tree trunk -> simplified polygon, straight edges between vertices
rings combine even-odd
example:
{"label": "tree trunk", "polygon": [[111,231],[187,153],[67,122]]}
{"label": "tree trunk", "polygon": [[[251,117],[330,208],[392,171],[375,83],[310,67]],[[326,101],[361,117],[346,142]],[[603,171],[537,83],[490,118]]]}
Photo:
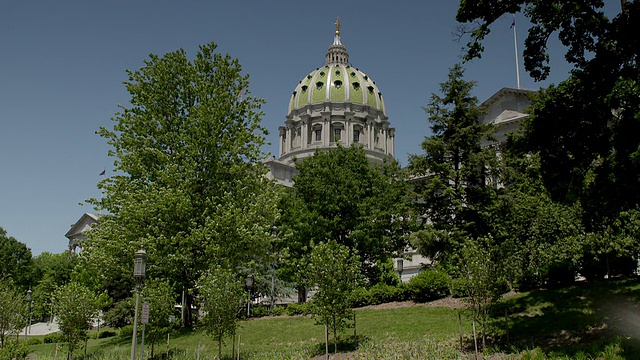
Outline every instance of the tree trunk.
{"label": "tree trunk", "polygon": [[222,359],[221,353],[222,351],[222,340],[221,337],[218,341],[218,359]]}

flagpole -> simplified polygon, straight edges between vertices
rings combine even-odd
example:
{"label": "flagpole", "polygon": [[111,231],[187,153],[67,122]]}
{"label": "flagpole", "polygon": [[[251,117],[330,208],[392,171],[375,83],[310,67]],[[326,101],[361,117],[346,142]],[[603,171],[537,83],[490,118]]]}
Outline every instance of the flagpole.
{"label": "flagpole", "polygon": [[515,60],[516,66],[517,85],[517,89],[520,89],[520,82],[519,61],[519,56],[517,39],[517,35],[515,19],[515,14],[513,14],[513,20],[512,25],[514,37]]}

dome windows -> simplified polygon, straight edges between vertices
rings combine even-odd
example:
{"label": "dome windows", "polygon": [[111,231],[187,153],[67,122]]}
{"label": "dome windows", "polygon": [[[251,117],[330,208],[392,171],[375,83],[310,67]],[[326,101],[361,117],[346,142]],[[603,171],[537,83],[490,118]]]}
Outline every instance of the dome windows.
{"label": "dome windows", "polygon": [[303,94],[304,93],[307,91],[308,87],[307,85],[303,85],[301,88]]}
{"label": "dome windows", "polygon": [[350,74],[351,77],[355,77],[356,75],[356,73],[352,71]]}
{"label": "dome windows", "polygon": [[373,94],[374,92],[374,87],[372,86],[368,86],[367,88],[370,94]]}
{"label": "dome windows", "polygon": [[316,85],[316,89],[318,89],[318,90],[322,88],[324,84],[323,82],[318,82],[314,85]]}
{"label": "dome windows", "polygon": [[320,77],[324,77],[325,76],[325,72],[323,71],[322,71],[318,74],[320,74]]}
{"label": "dome windows", "polygon": [[335,75],[339,76],[341,74],[340,70],[336,69],[335,71]]}
{"label": "dome windows", "polygon": [[334,86],[338,89],[340,89],[342,85],[342,81],[338,80],[334,81]]}
{"label": "dome windows", "polygon": [[354,90],[358,90],[360,89],[360,85],[359,82],[353,82],[352,85],[354,89]]}

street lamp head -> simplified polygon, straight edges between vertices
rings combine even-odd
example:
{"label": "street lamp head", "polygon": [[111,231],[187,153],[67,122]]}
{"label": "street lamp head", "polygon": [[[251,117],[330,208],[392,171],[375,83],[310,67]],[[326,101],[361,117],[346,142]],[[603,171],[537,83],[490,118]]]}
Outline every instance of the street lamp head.
{"label": "street lamp head", "polygon": [[403,259],[397,259],[396,263],[396,267],[399,274],[401,275],[403,271]]}
{"label": "street lamp head", "polygon": [[271,234],[272,236],[276,236],[278,232],[278,228],[274,225],[275,226],[272,226],[271,230]]}
{"label": "street lamp head", "polygon": [[254,276],[250,274],[246,277],[245,282],[245,284],[247,288],[251,289],[253,287],[254,277]]}
{"label": "street lamp head", "polygon": [[138,250],[134,255],[134,270],[133,277],[137,280],[144,280],[146,273],[146,263],[147,255],[144,250]]}
{"label": "street lamp head", "polygon": [[29,287],[29,291],[28,289],[27,294],[26,300],[27,302],[31,302],[32,300],[32,291]]}

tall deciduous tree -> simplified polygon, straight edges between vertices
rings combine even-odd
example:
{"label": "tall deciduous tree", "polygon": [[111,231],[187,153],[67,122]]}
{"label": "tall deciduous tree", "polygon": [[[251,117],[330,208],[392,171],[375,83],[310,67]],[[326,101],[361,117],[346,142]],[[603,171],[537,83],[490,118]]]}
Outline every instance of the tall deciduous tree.
{"label": "tall deciduous tree", "polygon": [[429,115],[432,134],[422,142],[423,154],[409,156],[410,169],[414,179],[412,183],[418,200],[415,205],[419,213],[425,215],[427,220],[422,223],[422,229],[414,233],[414,238],[421,252],[435,259],[446,261],[447,257],[454,256],[468,237],[475,238],[485,235],[487,226],[482,220],[481,211],[489,204],[496,189],[498,163],[494,148],[482,146],[482,142],[491,138],[493,127],[479,122],[482,110],[478,105],[478,99],[470,94],[475,83],[463,79],[464,69],[459,65],[455,65],[450,71],[446,82],[440,84],[442,95],[432,94],[430,104],[424,109]]}
{"label": "tall deciduous tree", "polygon": [[57,317],[60,328],[65,338],[68,348],[68,359],[72,359],[73,353],[79,342],[87,338],[87,332],[91,327],[91,322],[98,309],[97,300],[95,294],[85,287],[75,282],[71,282],[60,288],[54,293],[54,311]]}
{"label": "tall deciduous tree", "polygon": [[456,19],[469,23],[478,22],[479,26],[472,31],[468,49],[468,58],[481,56],[483,39],[489,34],[489,26],[505,13],[522,12],[532,23],[525,45],[524,54],[526,70],[537,80],[544,79],[549,74],[547,42],[555,33],[567,49],[565,57],[574,67],[569,79],[540,93],[534,104],[530,121],[525,125],[528,141],[527,146],[530,151],[539,152],[541,160],[541,172],[546,185],[555,200],[570,202],[580,201],[585,210],[585,229],[600,232],[601,218],[634,208],[640,203],[640,142],[636,136],[628,136],[640,132],[640,34],[637,30],[637,24],[640,19],[640,4],[636,1],[621,1],[619,11],[605,10],[605,2],[601,0],[586,0],[576,1],[562,0],[546,1],[520,0],[507,2],[490,0],[474,1],[462,0]]}
{"label": "tall deciduous tree", "polygon": [[114,116],[114,129],[101,128],[98,132],[113,148],[109,154],[116,157],[114,175],[98,183],[105,196],[89,201],[110,215],[102,217],[99,226],[91,232],[82,254],[83,266],[100,275],[102,288],[107,289],[114,298],[127,297],[133,285],[131,275],[132,263],[121,259],[132,259],[133,253],[143,245],[148,255],[147,277],[166,278],[176,286],[175,294],[185,293],[185,325],[190,325],[195,282],[212,263],[224,261],[234,266],[249,264],[255,255],[264,253],[277,213],[274,188],[263,176],[266,170],[260,161],[265,157],[261,151],[266,131],[260,124],[262,100],[250,96],[248,75],[243,75],[239,60],[215,52],[217,44],[211,43],[201,47],[191,62],[183,49],[160,56],[151,55],[140,70],[128,72],[129,80],[124,84],[131,95],[130,105]]}
{"label": "tall deciduous tree", "polygon": [[206,330],[218,343],[218,358],[222,359],[222,346],[224,338],[228,336],[234,336],[236,332],[238,314],[247,300],[241,279],[231,271],[221,267],[216,267],[204,274],[198,282],[201,294],[201,307],[205,314],[203,321],[204,326]]}
{"label": "tall deciduous tree", "polygon": [[318,151],[315,155],[295,164],[300,173],[294,178],[295,186],[289,197],[283,200],[282,231],[292,234],[287,240],[289,267],[301,269],[305,266],[299,262],[302,257],[310,252],[315,244],[333,240],[359,253],[363,271],[371,284],[380,281],[382,264],[395,253],[404,249],[406,242],[402,233],[402,223],[393,220],[408,214],[408,194],[404,175],[396,162],[381,164],[371,164],[362,148],[355,146],[346,148],[340,147],[327,151]]}
{"label": "tall deciduous tree", "polygon": [[351,252],[349,248],[334,241],[327,241],[316,245],[311,252],[307,259],[308,265],[307,271],[308,285],[313,286],[317,290],[313,298],[311,310],[313,315],[317,318],[318,322],[325,325],[333,332],[334,346],[334,352],[337,352],[337,333],[346,327],[348,323],[353,317],[349,295],[359,284],[362,279],[360,272],[360,262],[358,256]]}

